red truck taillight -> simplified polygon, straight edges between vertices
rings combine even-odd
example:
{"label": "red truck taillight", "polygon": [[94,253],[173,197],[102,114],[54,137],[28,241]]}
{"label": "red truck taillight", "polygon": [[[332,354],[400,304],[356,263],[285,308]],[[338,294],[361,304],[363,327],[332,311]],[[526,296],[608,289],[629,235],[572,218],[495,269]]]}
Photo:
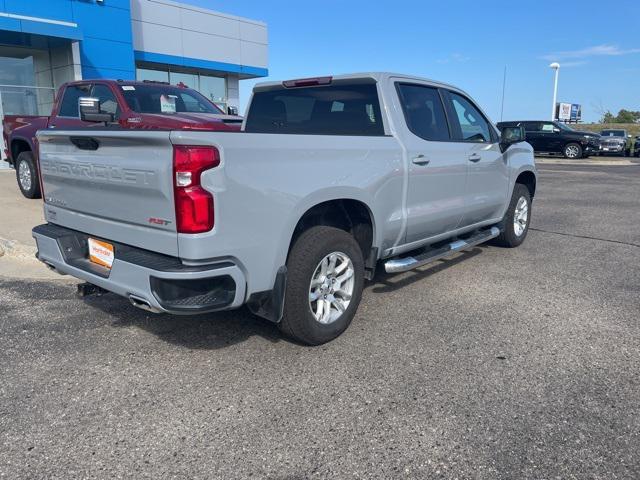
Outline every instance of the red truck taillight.
{"label": "red truck taillight", "polygon": [[213,196],[201,186],[201,175],[203,171],[218,166],[220,162],[219,151],[213,146],[193,146],[175,145],[173,160],[174,182],[174,196],[177,232],[182,233],[199,233],[211,230],[214,225],[214,213]]}

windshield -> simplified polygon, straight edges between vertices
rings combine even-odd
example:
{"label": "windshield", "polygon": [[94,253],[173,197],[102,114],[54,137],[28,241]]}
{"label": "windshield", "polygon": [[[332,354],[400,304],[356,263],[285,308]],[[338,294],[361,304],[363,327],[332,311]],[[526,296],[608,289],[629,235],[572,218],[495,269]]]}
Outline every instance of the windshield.
{"label": "windshield", "polygon": [[567,124],[561,123],[557,123],[556,125],[561,129],[566,131],[570,131],[573,132],[574,130],[566,125]]}
{"label": "windshield", "polygon": [[624,137],[626,133],[622,130],[603,130],[601,133],[602,136],[622,137]]}
{"label": "windshield", "polygon": [[132,110],[139,113],[159,114],[192,113],[207,113],[218,114],[223,113],[215,105],[195,90],[167,85],[155,85],[151,84],[145,85],[137,84],[135,85],[121,85],[123,95],[129,107]]}

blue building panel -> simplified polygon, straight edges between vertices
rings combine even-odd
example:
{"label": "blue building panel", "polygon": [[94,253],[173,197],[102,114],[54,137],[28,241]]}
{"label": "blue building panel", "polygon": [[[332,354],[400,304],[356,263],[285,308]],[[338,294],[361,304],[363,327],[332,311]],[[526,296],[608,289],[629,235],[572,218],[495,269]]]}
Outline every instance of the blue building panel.
{"label": "blue building panel", "polygon": [[136,60],[154,63],[181,66],[216,71],[232,73],[249,76],[262,77],[268,76],[268,69],[264,68],[235,64],[198,59],[157,53],[140,51],[136,50],[135,55]]}
{"label": "blue building panel", "polygon": [[6,31],[17,32],[21,32],[21,25],[20,20],[14,19],[15,18],[0,17],[0,30]]}
{"label": "blue building panel", "polygon": [[88,66],[82,65],[82,75],[83,79],[100,79],[98,78],[110,79],[135,80],[135,71],[129,70],[110,69],[108,68]]}
{"label": "blue building panel", "polygon": [[8,32],[15,32],[72,40],[81,40],[83,36],[81,30],[73,19],[71,4],[71,0],[31,0],[27,1],[21,0],[2,0],[0,11],[15,16],[13,17],[0,17],[0,30]]}
{"label": "blue building panel", "polygon": [[4,0],[4,11],[8,13],[46,19],[69,22],[73,22],[72,0]]}
{"label": "blue building panel", "polygon": [[108,4],[102,5],[81,1],[76,1],[73,5],[73,19],[82,29],[85,36],[92,38],[98,38],[132,44],[131,15],[129,9],[117,8],[112,5],[114,1],[109,1]]}
{"label": "blue building panel", "polygon": [[[114,77],[124,79],[135,79],[135,62],[133,53],[130,8],[129,2],[116,2],[112,0],[100,4],[83,0],[72,0],[73,19],[81,26],[84,37],[80,45],[80,49],[83,78],[97,78]],[[112,74],[117,72],[117,76]]]}
{"label": "blue building panel", "polygon": [[34,34],[53,37],[69,39],[70,40],[83,40],[83,35],[80,29],[76,27],[72,27],[64,25],[25,20],[20,20],[21,27],[20,31],[24,33]]}
{"label": "blue building panel", "polygon": [[13,16],[0,17],[0,43],[7,45],[20,45],[43,49],[79,41],[80,60],[83,78],[109,78],[134,79],[136,70],[135,65],[136,60],[167,65],[174,65],[235,74],[241,77],[260,77],[268,75],[268,70],[264,68],[185,57],[140,51],[134,52],[130,0],[0,0],[0,11]]}
{"label": "blue building panel", "polygon": [[[131,44],[115,41],[111,41],[97,38],[85,37],[80,47],[81,61],[83,71],[87,68],[102,70],[117,70],[130,73],[127,79],[132,78],[131,76],[135,74],[135,68],[131,48]],[[128,58],[132,61],[122,61]]]}

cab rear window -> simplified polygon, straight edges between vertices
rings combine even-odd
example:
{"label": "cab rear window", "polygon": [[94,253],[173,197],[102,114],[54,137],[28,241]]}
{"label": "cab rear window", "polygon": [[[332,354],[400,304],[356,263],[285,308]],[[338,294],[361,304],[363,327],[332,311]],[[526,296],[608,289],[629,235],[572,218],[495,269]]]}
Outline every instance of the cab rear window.
{"label": "cab rear window", "polygon": [[222,113],[220,109],[207,99],[195,90],[165,85],[138,85],[121,85],[122,93],[130,109],[138,113],[157,114],[196,113],[207,113],[218,114]]}
{"label": "cab rear window", "polygon": [[255,92],[247,118],[245,131],[252,133],[274,133],[324,135],[383,136],[384,130],[376,84],[372,83],[349,84],[339,83],[340,84],[294,88],[286,88]]}

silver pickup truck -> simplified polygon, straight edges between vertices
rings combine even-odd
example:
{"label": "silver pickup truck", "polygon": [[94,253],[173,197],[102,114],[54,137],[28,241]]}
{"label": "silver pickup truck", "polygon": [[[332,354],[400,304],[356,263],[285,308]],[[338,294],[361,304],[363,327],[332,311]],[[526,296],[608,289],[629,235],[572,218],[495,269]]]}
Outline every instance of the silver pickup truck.
{"label": "silver pickup truck", "polygon": [[[507,127],[500,133],[466,93],[452,86],[410,76],[386,73],[367,73],[259,84],[255,87],[242,132],[152,131],[122,130],[109,126],[78,130],[40,131],[38,135],[46,223],[33,229],[40,260],[59,273],[68,274],[129,299],[133,305],[154,312],[189,314],[236,308],[246,304],[253,313],[277,323],[285,334],[305,344],[320,344],[338,337],[350,324],[360,301],[365,279],[371,279],[379,262],[390,273],[409,270],[491,239],[506,247],[520,246],[527,234],[537,181],[533,153],[520,127]],[[95,107],[91,99],[81,98],[80,109]]]}

